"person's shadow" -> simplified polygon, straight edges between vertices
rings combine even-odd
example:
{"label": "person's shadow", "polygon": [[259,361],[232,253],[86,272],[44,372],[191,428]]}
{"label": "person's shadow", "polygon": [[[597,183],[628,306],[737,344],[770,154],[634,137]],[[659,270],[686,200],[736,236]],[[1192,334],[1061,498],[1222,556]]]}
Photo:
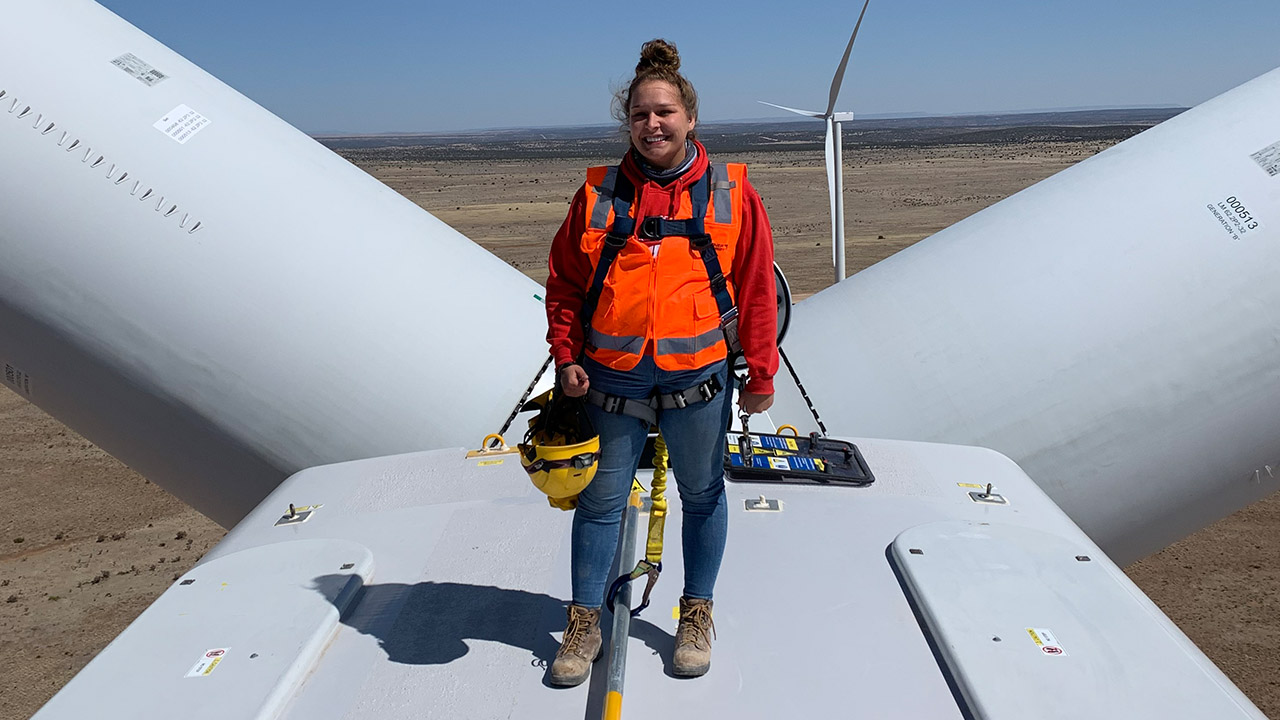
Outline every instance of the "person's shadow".
{"label": "person's shadow", "polygon": [[[489,586],[427,581],[414,584],[390,583],[364,585],[340,621],[360,632],[374,637],[392,662],[419,665],[444,665],[469,653],[468,639],[495,641],[531,652],[530,665],[544,669],[543,684],[550,686],[548,669],[560,644],[554,634],[565,627],[566,602],[548,595]],[[643,619],[634,619],[631,626],[631,636],[640,640],[662,658],[665,674],[674,678],[670,662],[675,637]],[[315,578],[314,589],[327,597],[334,597],[359,577],[347,575],[328,575]],[[609,614],[601,618],[606,645],[609,641]],[[592,674],[603,679],[604,658]]]}
{"label": "person's shadow", "polygon": [[[538,666],[545,666],[553,659],[559,645],[551,631],[562,629],[565,621],[565,602],[547,595],[487,586],[428,581],[410,585],[394,583],[364,585],[342,622],[362,633],[375,636],[391,661],[406,664],[446,664],[467,654],[469,639],[494,641],[528,650]],[[351,582],[351,576],[329,575],[316,578],[315,587],[319,592]]]}

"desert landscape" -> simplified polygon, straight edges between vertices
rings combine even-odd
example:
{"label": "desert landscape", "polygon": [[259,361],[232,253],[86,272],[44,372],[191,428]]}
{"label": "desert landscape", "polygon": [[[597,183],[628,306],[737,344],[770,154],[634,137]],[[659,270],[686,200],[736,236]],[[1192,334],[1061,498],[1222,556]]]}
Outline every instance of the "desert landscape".
{"label": "desert landscape", "polygon": [[[0,720],[28,718],[152,601],[217,542],[225,531],[6,389],[0,392],[0,498]],[[851,126],[846,133],[845,180],[849,273],[856,272],[1173,114],[1165,111],[1100,117],[1011,121]],[[321,139],[375,177],[539,282],[545,281],[548,246],[588,165],[613,163],[623,147],[611,129],[586,132],[546,131],[468,136],[331,138]],[[1251,506],[1126,569],[1127,573],[1268,716],[1280,717],[1280,503],[1279,494]],[[745,162],[771,216],[778,260],[799,300],[831,284],[829,219],[820,135],[807,125],[793,123],[764,128],[706,127],[702,138],[719,159]]]}

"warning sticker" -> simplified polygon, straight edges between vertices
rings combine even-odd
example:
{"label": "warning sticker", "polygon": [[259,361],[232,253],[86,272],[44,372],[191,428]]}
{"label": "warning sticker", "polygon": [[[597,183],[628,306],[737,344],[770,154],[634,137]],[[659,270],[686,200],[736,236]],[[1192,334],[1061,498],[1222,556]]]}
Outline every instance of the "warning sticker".
{"label": "warning sticker", "polygon": [[1050,630],[1043,628],[1026,628],[1029,635],[1043,655],[1052,656],[1066,656],[1066,652],[1058,641],[1055,635]]}
{"label": "warning sticker", "polygon": [[1265,172],[1274,177],[1280,175],[1280,141],[1273,144],[1251,155],[1251,156]]}
{"label": "warning sticker", "polygon": [[966,488],[983,489],[986,487],[982,484],[970,483],[957,483],[958,487]]}
{"label": "warning sticker", "polygon": [[499,459],[482,460],[478,462],[477,466],[480,467],[493,466],[500,465],[504,463],[504,458],[497,458]]}
{"label": "warning sticker", "polygon": [[210,675],[222,661],[231,648],[216,648],[207,650],[197,663],[196,663],[186,675],[186,677],[202,677]]}
{"label": "warning sticker", "polygon": [[31,378],[29,374],[17,368],[11,364],[5,363],[3,369],[5,383],[26,395],[30,395],[31,391]]}
{"label": "warning sticker", "polygon": [[189,140],[198,132],[208,126],[212,121],[185,105],[178,106],[155,123],[154,127],[181,144],[185,144]]}
{"label": "warning sticker", "polygon": [[153,86],[166,79],[167,75],[157,70],[152,66],[131,53],[127,53],[114,59],[110,62],[149,87]]}
{"label": "warning sticker", "polygon": [[754,436],[751,437],[752,444],[772,449],[798,451],[798,446],[794,438],[771,435],[766,435],[758,438]]}

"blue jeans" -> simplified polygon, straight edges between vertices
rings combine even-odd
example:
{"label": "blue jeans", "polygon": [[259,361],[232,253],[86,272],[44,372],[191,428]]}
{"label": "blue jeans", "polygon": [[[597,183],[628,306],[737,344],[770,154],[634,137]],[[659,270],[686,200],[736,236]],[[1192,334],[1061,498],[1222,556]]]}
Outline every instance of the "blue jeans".
{"label": "blue jeans", "polygon": [[[677,409],[659,410],[659,426],[666,443],[681,502],[684,596],[711,600],[726,541],[727,511],[723,473],[723,446],[731,415],[731,392],[726,363],[722,361],[703,368],[687,371],[667,371],[657,368],[651,356],[645,356],[632,371],[615,371],[587,358],[583,364],[594,390],[632,399],[646,399],[655,391],[669,393],[695,386],[717,374],[724,389],[712,400]],[[595,478],[579,496],[572,527],[572,602],[585,607],[600,607],[610,580],[608,575],[618,544],[621,518],[650,428],[646,422],[626,415],[607,413],[595,405],[586,405],[601,441],[601,459]],[[637,544],[643,550],[645,532],[641,529]]]}

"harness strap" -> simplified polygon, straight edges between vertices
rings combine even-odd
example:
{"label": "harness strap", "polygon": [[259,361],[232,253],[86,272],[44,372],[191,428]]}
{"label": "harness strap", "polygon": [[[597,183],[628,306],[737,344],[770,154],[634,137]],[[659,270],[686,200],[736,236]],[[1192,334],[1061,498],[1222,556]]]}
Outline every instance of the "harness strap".
{"label": "harness strap", "polygon": [[658,240],[670,236],[680,236],[695,237],[705,235],[705,227],[704,218],[696,216],[688,219],[676,220],[658,216],[650,216],[644,218],[639,224],[638,237],[650,240]]}
{"label": "harness strap", "polygon": [[713,375],[699,384],[676,392],[661,394],[657,393],[644,400],[632,399],[608,394],[590,387],[585,397],[588,402],[599,407],[606,412],[634,417],[650,424],[658,422],[658,410],[679,409],[714,399],[724,389],[717,375]]}
{"label": "harness strap", "polygon": [[650,425],[657,423],[657,413],[652,399],[642,400],[626,398],[605,393],[589,386],[585,397],[588,402],[599,407],[607,413],[620,414],[637,418]]}
{"label": "harness strap", "polygon": [[634,185],[619,168],[612,168],[605,180],[606,186],[612,181],[612,187],[600,188],[611,193],[615,218],[613,226],[605,236],[604,245],[592,279],[592,283],[585,297],[581,317],[584,333],[584,341],[589,343],[591,322],[599,302],[605,280],[613,263],[635,230],[635,220],[630,217],[630,210],[634,197]]}
{"label": "harness strap", "polygon": [[723,389],[717,375],[712,375],[709,379],[693,387],[667,394],[660,394],[653,396],[658,402],[659,409],[681,409],[687,406],[703,402],[708,402],[719,394]]}

